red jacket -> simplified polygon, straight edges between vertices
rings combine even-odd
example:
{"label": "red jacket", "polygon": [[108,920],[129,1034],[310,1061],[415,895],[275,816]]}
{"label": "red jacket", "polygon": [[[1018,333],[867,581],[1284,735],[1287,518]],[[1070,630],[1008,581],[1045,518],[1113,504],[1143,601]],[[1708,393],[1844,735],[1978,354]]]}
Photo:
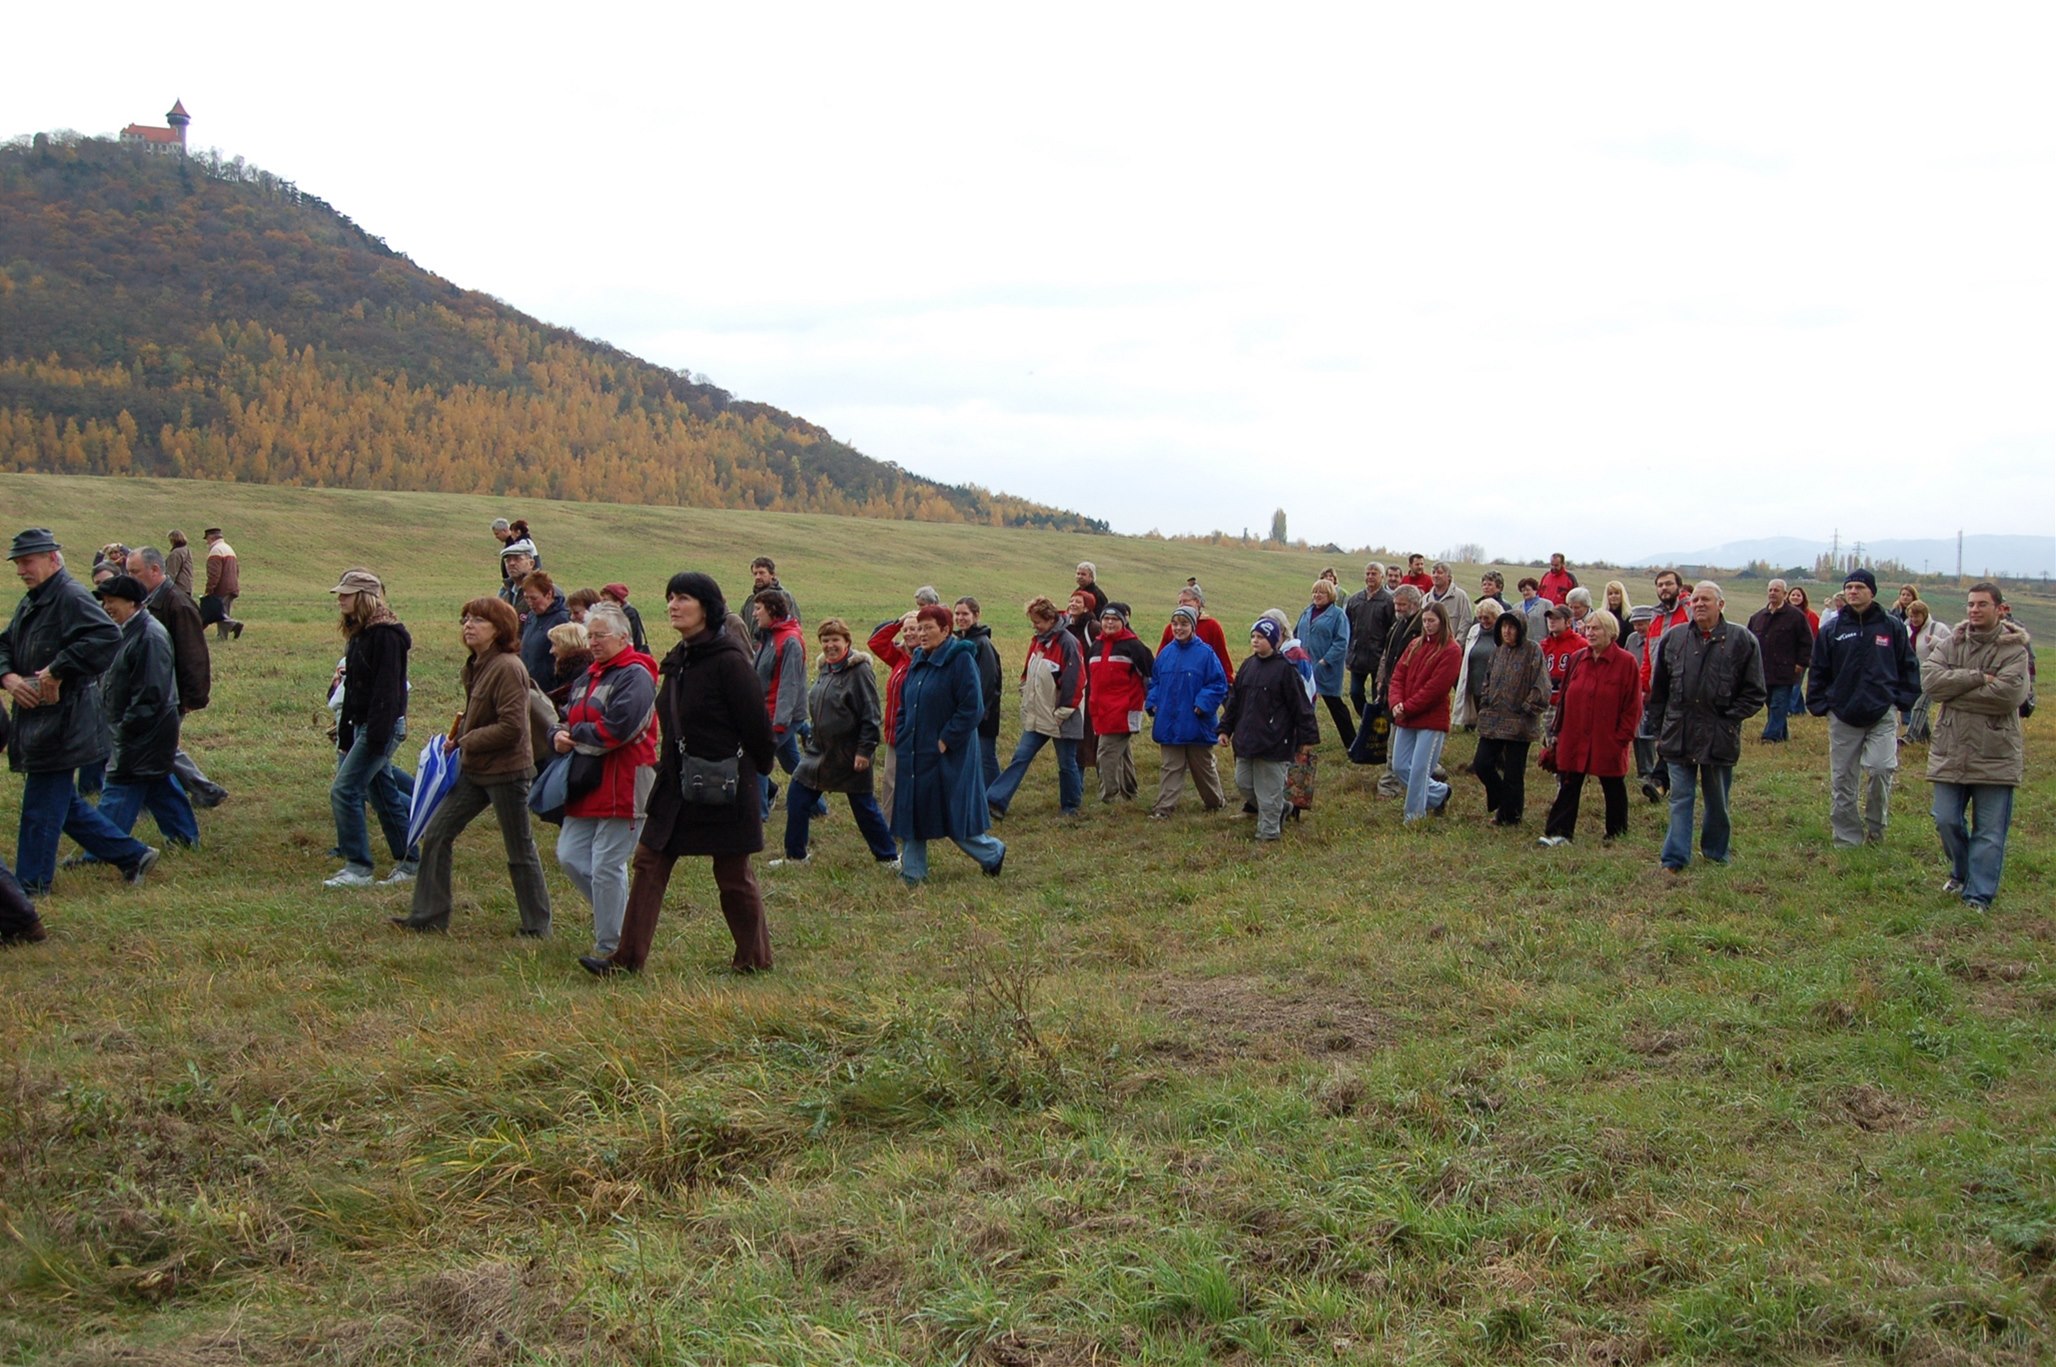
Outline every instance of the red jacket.
{"label": "red jacket", "polygon": [[879,627],[868,640],[867,649],[873,657],[884,662],[890,668],[886,686],[881,733],[884,745],[889,747],[894,743],[896,722],[905,678],[912,661],[911,655],[896,644],[896,639],[903,627],[900,619],[892,619]]}
{"label": "red jacket", "polygon": [[1395,725],[1421,730],[1449,731],[1451,716],[1451,694],[1462,667],[1464,651],[1452,638],[1438,647],[1418,637],[1406,647],[1391,677],[1388,696],[1394,705],[1404,710],[1404,716],[1395,720]]}
{"label": "red jacket", "polygon": [[[566,816],[595,819],[636,817],[637,771],[656,762],[658,731],[655,712],[657,662],[648,654],[630,648],[603,662],[595,661],[575,685],[564,723],[576,744],[600,747],[605,750],[601,780],[596,788],[568,802]],[[646,679],[623,671],[642,670]]]}
{"label": "red jacket", "polygon": [[1660,610],[1643,628],[1644,643],[1638,682],[1644,696],[1649,690],[1652,676],[1651,671],[1657,644],[1670,629],[1691,621],[1689,598],[1681,597],[1674,608],[1667,614]]}
{"label": "red jacket", "polygon": [[1140,721],[1154,658],[1131,630],[1125,628],[1112,635],[1101,634],[1087,663],[1087,709],[1094,735],[1130,733],[1141,729]]}
{"label": "red jacket", "polygon": [[1579,653],[1589,648],[1589,644],[1580,633],[1573,629],[1560,635],[1545,634],[1538,643],[1547,665],[1551,694],[1551,704],[1556,705],[1559,701],[1563,681],[1571,659]]}
{"label": "red jacket", "polygon": [[[1234,663],[1230,656],[1224,632],[1218,621],[1211,617],[1200,617],[1195,626],[1195,637],[1211,648],[1221,663],[1228,681],[1232,685],[1234,674]],[[1158,654],[1173,641],[1172,627],[1167,622],[1158,647]]]}
{"label": "red jacket", "polygon": [[1557,721],[1556,762],[1559,772],[1621,778],[1629,772],[1631,746],[1642,712],[1642,697],[1634,657],[1614,644],[1601,655],[1586,650],[1573,657],[1569,680],[1561,699]]}
{"label": "red jacket", "polygon": [[1566,570],[1560,571],[1552,569],[1541,575],[1539,582],[1539,593],[1551,602],[1559,605],[1564,603],[1570,590],[1579,586],[1575,575]]}
{"label": "red jacket", "polygon": [[1405,574],[1399,581],[1400,584],[1410,585],[1420,590],[1425,594],[1433,591],[1434,586],[1432,576],[1426,572]]}

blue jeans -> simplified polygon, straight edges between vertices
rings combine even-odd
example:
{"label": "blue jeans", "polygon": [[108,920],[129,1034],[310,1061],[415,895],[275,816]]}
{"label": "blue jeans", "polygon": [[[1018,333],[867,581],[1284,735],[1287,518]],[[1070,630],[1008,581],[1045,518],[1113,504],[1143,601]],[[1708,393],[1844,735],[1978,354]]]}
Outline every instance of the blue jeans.
{"label": "blue jeans", "polygon": [[197,823],[189,798],[175,778],[168,774],[157,778],[128,782],[106,782],[98,809],[100,814],[124,834],[131,833],[139,812],[147,808],[167,842],[196,847],[200,841]]}
{"label": "blue jeans", "polygon": [[106,763],[104,759],[80,767],[76,772],[75,787],[79,795],[89,798],[96,798],[104,791]]}
{"label": "blue jeans", "polygon": [[133,869],[150,847],[127,835],[75,793],[73,770],[25,774],[23,778],[16,869],[20,885],[33,896],[48,890],[55,876],[59,838],[68,835],[90,855],[125,870]]}
{"label": "blue jeans", "polygon": [[349,870],[371,873],[373,864],[365,813],[367,800],[375,811],[394,860],[405,865],[414,857],[405,842],[413,785],[412,777],[392,764],[391,757],[405,736],[404,723],[397,727],[389,745],[373,748],[367,729],[356,727],[350,749],[341,756],[331,787],[331,806],[337,834],[337,847]]}
{"label": "blue jeans", "polygon": [[[1996,896],[2002,870],[2015,789],[2007,785],[1934,782],[1932,813],[1954,878],[1963,884],[1963,900],[1987,906]],[[1974,814],[1974,826],[1965,820]]]}
{"label": "blue jeans", "polygon": [[1083,777],[1078,755],[1079,742],[1075,739],[1048,736],[1033,732],[1023,732],[1008,766],[988,788],[987,799],[989,805],[1002,813],[1007,810],[1031,762],[1045,744],[1054,740],[1058,758],[1060,807],[1065,813],[1080,810],[1083,797]]}
{"label": "blue jeans", "polygon": [[1705,817],[1700,846],[1703,857],[1723,864],[1730,859],[1730,832],[1729,797],[1733,772],[1732,765],[1697,765],[1669,760],[1669,824],[1659,858],[1666,868],[1682,869],[1690,862],[1695,814],[1695,778],[1705,800]]}
{"label": "blue jeans", "polygon": [[[801,758],[798,736],[793,731],[775,735],[775,758],[778,765],[788,775],[794,772]],[[762,806],[762,819],[769,820],[777,786],[768,773],[761,776]],[[827,812],[826,802],[817,796],[814,816],[824,816]]]}
{"label": "blue jeans", "polygon": [[1429,808],[1440,808],[1448,799],[1450,791],[1448,784],[1433,780],[1432,774],[1447,739],[1447,732],[1396,725],[1393,731],[1389,771],[1406,785],[1402,821],[1410,822],[1423,816]]}
{"label": "blue jeans", "polygon": [[[795,780],[788,794],[784,847],[786,858],[795,860],[807,858],[809,846],[809,832],[817,801],[825,805],[825,798],[813,788]],[[885,818],[875,798],[868,793],[845,795],[857,824],[873,857],[880,862],[890,862],[898,855]]]}
{"label": "blue jeans", "polygon": [[[963,851],[977,862],[983,870],[991,871],[1005,855],[1005,845],[987,832],[968,837],[950,839]],[[909,885],[924,882],[928,871],[927,848],[929,841],[921,839],[908,839],[901,842],[902,878]]]}
{"label": "blue jeans", "polygon": [[1767,741],[1782,741],[1788,739],[1787,718],[1791,711],[1793,690],[1788,686],[1771,686],[1767,691],[1767,703],[1766,720],[1761,738]]}

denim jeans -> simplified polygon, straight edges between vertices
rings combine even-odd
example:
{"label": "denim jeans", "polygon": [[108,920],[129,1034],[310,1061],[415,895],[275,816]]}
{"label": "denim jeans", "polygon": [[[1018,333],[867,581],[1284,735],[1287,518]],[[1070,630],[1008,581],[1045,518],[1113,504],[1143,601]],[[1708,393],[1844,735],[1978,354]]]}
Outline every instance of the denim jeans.
{"label": "denim jeans", "polygon": [[[794,860],[807,858],[809,847],[809,833],[817,802],[826,803],[823,794],[795,780],[788,794],[784,849],[786,858]],[[885,818],[874,797],[868,793],[845,794],[857,825],[874,859],[880,862],[890,862],[898,855]]]}
{"label": "denim jeans", "polygon": [[586,818],[566,816],[556,847],[558,864],[593,909],[594,957],[611,957],[620,943],[628,892],[630,860],[636,848],[643,820],[635,817]]}
{"label": "denim jeans", "polygon": [[199,841],[197,820],[185,791],[175,778],[168,775],[136,781],[106,783],[98,809],[100,814],[125,835],[131,833],[139,812],[147,808],[167,842],[196,847]]}
{"label": "denim jeans", "polygon": [[[963,838],[951,837],[953,843],[988,872],[996,867],[1005,854],[1005,845],[987,832]],[[928,871],[927,849],[929,841],[921,839],[908,839],[901,842],[902,878],[909,886],[924,881]]]}
{"label": "denim jeans", "polygon": [[1963,884],[1963,900],[1987,906],[1995,897],[2001,877],[2014,794],[2013,787],[2005,785],[1934,782],[1932,814],[1954,878]]}
{"label": "denim jeans", "polygon": [[374,868],[364,807],[368,799],[376,814],[394,861],[404,865],[413,858],[405,843],[413,784],[412,777],[392,764],[391,757],[405,737],[404,723],[397,727],[389,744],[375,749],[370,743],[369,732],[361,726],[355,730],[351,747],[340,759],[331,787],[332,814],[337,833],[337,846],[349,870],[368,873]]}
{"label": "denim jeans", "polygon": [[150,848],[122,831],[75,792],[73,770],[23,774],[16,867],[15,872],[21,886],[33,896],[48,890],[55,876],[60,836],[69,836],[93,857],[128,871]]}
{"label": "denim jeans", "polygon": [[[794,772],[801,758],[798,736],[789,730],[775,736],[775,757],[777,764],[788,775]],[[762,796],[762,817],[768,820],[772,809],[776,787],[770,773],[759,776]]]}
{"label": "denim jeans", "polygon": [[1432,807],[1439,807],[1448,800],[1450,790],[1448,784],[1435,781],[1431,776],[1447,739],[1447,732],[1402,726],[1393,728],[1390,770],[1405,787],[1403,822],[1410,822],[1420,818]]}
{"label": "denim jeans", "polygon": [[1729,798],[1734,767],[1727,765],[1695,765],[1671,760],[1668,764],[1669,786],[1669,823],[1659,859],[1666,868],[1682,869],[1690,862],[1695,812],[1695,778],[1705,800],[1705,817],[1700,847],[1703,857],[1722,863],[1729,861],[1731,836]]}
{"label": "denim jeans", "polygon": [[1765,741],[1782,741],[1788,739],[1787,719],[1791,705],[1792,691],[1789,686],[1771,686],[1767,691],[1766,721],[1761,737]]}
{"label": "denim jeans", "polygon": [[1058,758],[1060,807],[1063,812],[1079,811],[1083,797],[1083,773],[1078,757],[1079,742],[1075,739],[1048,736],[1034,732],[1024,732],[1008,765],[988,789],[987,803],[1002,813],[1007,810],[1032,760],[1045,744],[1054,741]]}

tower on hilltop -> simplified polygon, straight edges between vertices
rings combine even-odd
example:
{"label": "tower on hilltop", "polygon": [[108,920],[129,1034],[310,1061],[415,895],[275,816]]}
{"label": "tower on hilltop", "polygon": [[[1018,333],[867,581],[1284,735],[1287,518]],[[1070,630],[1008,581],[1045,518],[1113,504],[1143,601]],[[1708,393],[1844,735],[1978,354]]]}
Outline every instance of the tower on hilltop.
{"label": "tower on hilltop", "polygon": [[192,121],[181,100],[176,100],[166,116],[168,127],[147,126],[133,123],[122,129],[119,138],[122,143],[136,146],[153,153],[173,153],[184,155],[187,143],[187,127]]}

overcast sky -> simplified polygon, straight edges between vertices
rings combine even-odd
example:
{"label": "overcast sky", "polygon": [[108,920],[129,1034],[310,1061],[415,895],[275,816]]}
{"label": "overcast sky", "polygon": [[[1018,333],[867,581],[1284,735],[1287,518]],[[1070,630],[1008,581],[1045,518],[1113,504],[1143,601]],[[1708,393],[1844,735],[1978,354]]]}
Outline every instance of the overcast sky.
{"label": "overcast sky", "polygon": [[200,3],[36,6],[11,14],[0,137],[59,127],[104,134],[186,102],[193,139],[298,181],[431,270],[542,317],[816,421],[868,454],[946,481],[979,483],[1105,517],[1118,531],[1262,531],[1282,505],[1294,536],[1432,552],[1475,541],[1496,557],[1625,557],[1778,534],[1861,539],[1980,532],[2056,534],[2056,8],[2049,5],[1037,5],[392,5],[308,9]]}

